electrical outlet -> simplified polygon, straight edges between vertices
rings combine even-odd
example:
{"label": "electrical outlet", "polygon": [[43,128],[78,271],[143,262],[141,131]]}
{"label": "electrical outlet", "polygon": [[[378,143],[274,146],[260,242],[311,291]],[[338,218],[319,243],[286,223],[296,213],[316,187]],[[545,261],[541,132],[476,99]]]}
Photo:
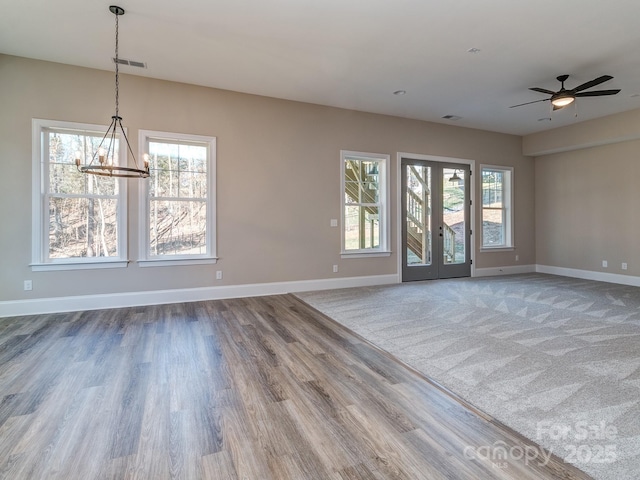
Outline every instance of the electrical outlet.
{"label": "electrical outlet", "polygon": [[221,271],[216,271],[216,278],[217,280],[221,280],[223,277],[223,272]]}
{"label": "electrical outlet", "polygon": [[337,273],[338,271],[338,265],[333,265],[333,273]]}
{"label": "electrical outlet", "polygon": [[519,255],[516,254],[515,256],[515,260],[516,262],[519,261]]}
{"label": "electrical outlet", "polygon": [[608,266],[608,262],[605,260],[603,260],[602,263],[602,267],[607,268]]}
{"label": "electrical outlet", "polygon": [[627,270],[628,266],[626,262],[623,262],[621,265],[621,269],[623,270]]}
{"label": "electrical outlet", "polygon": [[31,291],[33,287],[32,282],[31,280],[25,280],[24,283],[24,291]]}
{"label": "electrical outlet", "polygon": [[338,225],[338,220],[336,219],[330,219],[330,226],[333,227],[337,227]]}

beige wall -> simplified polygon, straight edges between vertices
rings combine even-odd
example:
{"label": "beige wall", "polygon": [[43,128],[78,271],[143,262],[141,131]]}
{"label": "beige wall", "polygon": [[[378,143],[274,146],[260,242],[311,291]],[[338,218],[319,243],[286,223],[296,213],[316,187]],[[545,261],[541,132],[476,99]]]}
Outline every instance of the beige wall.
{"label": "beige wall", "polygon": [[636,109],[583,122],[579,122],[563,127],[545,131],[523,137],[523,154],[530,156],[540,156],[555,153],[570,151],[640,139],[640,109]]}
{"label": "beige wall", "polygon": [[[217,136],[218,260],[217,265],[139,268],[135,262],[125,269],[48,272],[31,272],[29,265],[31,258],[31,118],[104,124],[113,113],[113,73],[0,55],[0,160],[4,171],[0,179],[0,226],[0,301],[47,297],[291,281],[397,273],[397,221],[392,218],[392,257],[344,260],[340,258],[340,231],[329,226],[330,218],[340,218],[339,151],[343,149],[390,154],[392,158],[391,217],[396,215],[396,152],[403,152],[474,159],[479,163],[515,166],[515,235],[520,264],[535,264],[533,229],[534,221],[533,160],[523,156],[520,137],[242,94],[127,75],[121,76],[120,109],[135,152],[138,129],[144,129]],[[136,182],[129,182],[129,258],[137,259],[138,226]],[[514,265],[514,253],[476,253],[476,267]],[[33,292],[22,292],[23,279],[33,279]],[[215,281],[215,270],[224,270],[224,281]],[[332,264],[339,264],[339,274],[332,274]]]}
{"label": "beige wall", "polygon": [[[536,258],[539,265],[635,276],[640,276],[640,249],[637,242],[640,237],[640,189],[637,182],[640,177],[640,163],[638,159],[640,146],[640,110],[633,110],[524,137],[523,146],[528,153],[539,155],[535,160],[536,238]],[[623,262],[628,263],[628,271],[620,269]],[[607,260],[608,267],[602,267],[602,260]]]}
{"label": "beige wall", "polygon": [[[566,268],[640,276],[640,189],[637,182],[640,177],[640,163],[637,158],[640,151],[640,141],[636,140],[538,157],[535,161],[536,209],[536,252],[538,264]],[[621,269],[621,262],[629,263],[627,272]],[[602,268],[602,260],[607,260],[608,268]]]}

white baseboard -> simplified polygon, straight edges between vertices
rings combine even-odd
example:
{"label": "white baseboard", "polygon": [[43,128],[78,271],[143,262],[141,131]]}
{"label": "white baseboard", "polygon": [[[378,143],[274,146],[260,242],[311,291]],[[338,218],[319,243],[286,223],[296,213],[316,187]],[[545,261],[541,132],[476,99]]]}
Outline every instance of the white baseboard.
{"label": "white baseboard", "polygon": [[634,286],[640,286],[640,277],[635,276],[584,270],[559,267],[544,265],[536,265],[536,272],[570,277],[612,283]]}
{"label": "white baseboard", "polygon": [[473,277],[497,276],[502,275],[506,275],[528,273],[532,273],[536,272],[536,265],[519,265],[515,266],[490,267],[486,268],[475,268]]}
{"label": "white baseboard", "polygon": [[[391,284],[400,283],[400,276],[396,274],[370,276],[253,284],[154,291],[44,298],[0,302],[0,317],[17,316],[138,306],[257,296],[271,295],[309,291]],[[640,277],[543,265],[520,265],[474,269],[474,277],[478,277],[530,273],[536,272],[640,287]]]}
{"label": "white baseboard", "polygon": [[152,291],[46,298],[0,302],[0,317],[16,316],[127,307],[233,298],[270,295],[307,291],[379,285],[399,283],[399,276],[395,274],[383,275],[300,281],[267,283],[183,289]]}

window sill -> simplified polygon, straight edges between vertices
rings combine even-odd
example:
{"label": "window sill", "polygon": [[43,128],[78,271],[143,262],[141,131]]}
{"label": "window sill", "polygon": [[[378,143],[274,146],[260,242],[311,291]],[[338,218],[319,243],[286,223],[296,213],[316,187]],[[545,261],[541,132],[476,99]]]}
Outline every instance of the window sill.
{"label": "window sill", "polygon": [[146,259],[137,261],[139,267],[143,268],[150,267],[178,266],[187,265],[195,265],[216,264],[219,257],[210,257],[208,258],[181,258],[169,259],[165,258],[161,259]]}
{"label": "window sill", "polygon": [[514,251],[515,247],[514,246],[508,247],[502,246],[498,246],[496,247],[481,247],[480,250],[481,253],[492,252],[499,252]]}
{"label": "window sill", "polygon": [[359,251],[351,253],[347,252],[341,252],[341,258],[345,259],[352,258],[360,258],[383,257],[387,257],[391,255],[391,251],[382,251],[378,250],[378,251],[367,252],[363,251]]}
{"label": "window sill", "polygon": [[117,268],[127,268],[129,261],[127,260],[108,260],[106,261],[83,261],[59,263],[34,263],[30,264],[32,272],[52,271],[79,270]]}

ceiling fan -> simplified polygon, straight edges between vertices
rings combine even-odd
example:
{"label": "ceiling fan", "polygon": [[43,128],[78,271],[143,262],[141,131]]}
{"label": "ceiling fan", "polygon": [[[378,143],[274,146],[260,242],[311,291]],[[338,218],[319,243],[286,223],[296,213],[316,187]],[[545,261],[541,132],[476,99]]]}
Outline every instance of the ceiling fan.
{"label": "ceiling fan", "polygon": [[583,91],[610,80],[614,77],[608,75],[604,75],[588,82],[582,84],[572,89],[565,89],[564,82],[568,79],[569,75],[560,75],[556,79],[561,82],[561,89],[556,92],[542,88],[534,87],[528,89],[530,90],[550,95],[552,96],[549,98],[533,101],[511,106],[512,108],[539,102],[550,101],[553,106],[554,111],[562,108],[574,102],[577,97],[586,97],[614,95],[620,92],[620,89],[592,91],[588,92]]}

